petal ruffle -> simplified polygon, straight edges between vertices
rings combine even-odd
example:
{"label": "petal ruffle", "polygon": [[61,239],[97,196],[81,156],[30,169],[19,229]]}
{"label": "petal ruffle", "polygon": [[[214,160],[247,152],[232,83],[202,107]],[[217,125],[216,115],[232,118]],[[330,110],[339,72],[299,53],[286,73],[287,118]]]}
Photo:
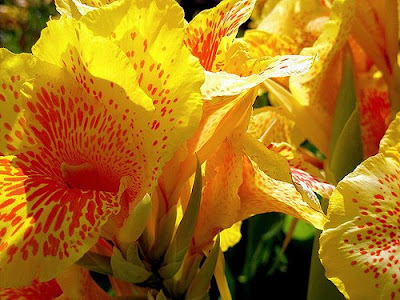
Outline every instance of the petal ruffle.
{"label": "petal ruffle", "polygon": [[21,88],[25,81],[29,80],[35,76],[34,66],[35,64],[35,58],[31,55],[27,54],[15,55],[5,49],[0,49],[0,155],[4,155],[11,154],[19,148],[35,144],[35,141],[26,129],[26,124],[23,114],[25,104],[24,101],[24,96],[21,92]]}

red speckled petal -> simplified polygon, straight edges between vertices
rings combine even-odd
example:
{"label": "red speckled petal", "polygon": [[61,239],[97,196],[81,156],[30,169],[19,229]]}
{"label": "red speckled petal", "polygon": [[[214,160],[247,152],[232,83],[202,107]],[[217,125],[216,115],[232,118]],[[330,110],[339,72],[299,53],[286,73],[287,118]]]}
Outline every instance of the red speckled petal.
{"label": "red speckled petal", "polygon": [[310,188],[315,192],[328,199],[332,192],[335,187],[324,180],[324,177],[318,169],[314,166],[305,160],[302,154],[298,153],[293,147],[285,143],[275,144],[276,143],[268,145],[269,149],[283,156],[287,159],[291,169],[293,181],[297,183],[302,183],[306,185]]}
{"label": "red speckled petal", "polygon": [[0,177],[1,181],[0,192],[0,231],[1,235],[0,248],[2,254],[0,261],[0,286],[12,286],[16,287],[30,284],[36,278],[41,281],[49,280],[61,273],[63,269],[76,261],[95,243],[99,236],[101,227],[110,215],[116,213],[119,209],[117,193],[69,188],[63,181],[60,169],[56,170],[57,164],[51,164],[58,159],[40,149],[36,149],[13,157],[9,156],[0,158]]}
{"label": "red speckled petal", "polygon": [[55,299],[62,294],[62,292],[59,286],[56,281],[57,280],[53,280],[46,282],[39,282],[36,280],[29,286],[18,288],[10,288],[0,289],[0,298],[3,300],[50,300]]}
{"label": "red speckled petal", "polygon": [[364,156],[366,158],[376,154],[379,148],[379,144],[387,129],[391,118],[391,110],[389,100],[389,95],[387,90],[379,80],[372,78],[372,76],[364,74],[360,74],[357,81],[358,91],[358,100],[360,111],[361,130]]}
{"label": "red speckled petal", "polygon": [[240,219],[244,219],[256,214],[268,212],[281,212],[303,220],[311,224],[317,228],[322,228],[325,221],[325,216],[322,211],[313,208],[308,203],[304,201],[301,195],[296,189],[294,185],[286,182],[275,180],[268,176],[244,154],[243,157],[243,183],[240,188],[239,193],[241,200]]}
{"label": "red speckled petal", "polygon": [[108,38],[121,48],[130,62],[132,70],[136,72],[136,79],[130,83],[140,87],[151,100],[156,110],[148,125],[151,131],[148,136],[151,147],[148,153],[150,156],[149,160],[156,162],[153,169],[153,178],[157,178],[164,164],[171,159],[173,154],[195,131],[200,120],[202,109],[200,87],[204,80],[204,74],[203,69],[196,58],[192,56],[183,43],[184,29],[183,9],[174,1],[151,1],[147,0],[139,3],[135,1],[125,1],[117,8],[113,9],[107,8],[94,11],[88,14],[82,19],[94,33]]}
{"label": "red speckled petal", "polygon": [[225,60],[224,55],[238,31],[240,25],[244,23],[249,18],[254,7],[255,1],[251,0],[224,0],[212,9],[202,11],[192,19],[186,29],[185,44],[191,51],[194,56],[198,57],[202,66],[208,71],[219,71],[223,70]]}
{"label": "red speckled petal", "polygon": [[341,181],[331,196],[328,211],[328,221],[325,226],[320,241],[320,257],[325,268],[327,277],[331,279],[338,287],[352,299],[398,299],[400,295],[400,255],[399,251],[400,237],[400,204],[399,200],[400,190],[400,166],[398,160],[379,154],[366,160],[353,172]]}
{"label": "red speckled petal", "polygon": [[[151,100],[137,85],[133,84],[136,74],[132,69],[129,61],[125,55],[117,45],[100,36],[95,36],[88,30],[84,24],[73,19],[62,17],[60,19],[48,22],[48,27],[43,30],[40,38],[36,44],[32,47],[33,54],[40,59],[65,69],[75,78],[76,82],[82,86],[86,91],[100,101],[105,93],[114,94],[113,87],[117,85],[123,88],[131,100],[141,106],[149,110],[154,109]],[[95,79],[105,80],[103,84]]]}
{"label": "red speckled petal", "polygon": [[[119,212],[121,206],[125,208],[143,194],[148,185],[144,139],[146,126],[140,124],[140,118],[136,117],[137,105],[128,99],[124,90],[115,84],[111,92],[102,86],[110,87],[110,83],[97,78],[93,79],[93,88],[100,92],[104,92],[101,100],[89,92],[66,71],[54,67],[46,69],[47,74],[38,76],[26,91],[27,96],[26,121],[37,142],[36,147],[12,157],[3,157],[1,161],[1,220],[2,248],[1,271],[0,282],[1,286],[14,286],[28,284],[35,278],[48,281],[78,259],[95,243],[99,236],[101,228],[111,216]],[[119,198],[120,188],[128,189],[130,197]],[[124,178],[124,185],[119,186]]]}
{"label": "red speckled petal", "polygon": [[0,49],[0,155],[10,154],[15,151],[20,147],[33,145],[35,142],[31,135],[26,129],[25,120],[23,116],[24,104],[24,96],[21,92],[21,87],[25,81],[34,77],[34,73],[33,68],[35,61],[32,55],[25,54],[15,55],[5,49]]}

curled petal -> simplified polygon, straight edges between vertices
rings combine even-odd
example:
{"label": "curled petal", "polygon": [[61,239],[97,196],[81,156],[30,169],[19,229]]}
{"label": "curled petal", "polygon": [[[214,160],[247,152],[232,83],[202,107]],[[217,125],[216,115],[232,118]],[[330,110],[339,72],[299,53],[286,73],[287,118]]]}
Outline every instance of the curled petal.
{"label": "curled petal", "polygon": [[299,75],[306,73],[313,64],[315,57],[309,56],[291,55],[293,56],[285,56],[270,58],[269,57],[270,63],[267,68],[259,73],[243,77],[223,71],[217,72],[211,72],[207,71],[205,72],[206,76],[205,81],[201,88],[204,99],[208,100],[218,96],[230,96],[239,94],[258,85],[269,78]]}
{"label": "curled petal", "polygon": [[275,180],[268,176],[255,165],[245,154],[243,157],[243,183],[240,188],[239,195],[241,200],[240,219],[245,219],[253,215],[268,212],[281,212],[303,220],[311,224],[317,228],[322,228],[325,221],[325,216],[323,212],[314,208],[304,201],[301,195],[296,189],[294,185],[286,182]]}

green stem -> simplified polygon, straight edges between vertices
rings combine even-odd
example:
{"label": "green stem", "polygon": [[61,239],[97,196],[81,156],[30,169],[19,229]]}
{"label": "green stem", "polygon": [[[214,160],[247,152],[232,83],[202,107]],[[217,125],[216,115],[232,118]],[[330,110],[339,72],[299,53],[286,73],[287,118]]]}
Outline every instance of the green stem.
{"label": "green stem", "polygon": [[[307,300],[318,300],[322,299],[327,300],[341,300],[345,299],[343,295],[339,292],[335,285],[325,277],[325,270],[323,266],[320,261],[318,253],[319,249],[319,239],[321,231],[317,230],[314,239],[312,254],[310,269],[308,289]],[[328,205],[328,201],[326,199],[322,199],[322,208],[326,211]]]}

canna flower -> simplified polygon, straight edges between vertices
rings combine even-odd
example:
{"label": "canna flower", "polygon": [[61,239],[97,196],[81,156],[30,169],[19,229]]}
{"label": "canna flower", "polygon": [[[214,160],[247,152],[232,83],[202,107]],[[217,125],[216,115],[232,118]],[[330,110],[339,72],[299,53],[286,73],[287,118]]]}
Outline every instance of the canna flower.
{"label": "canna flower", "polygon": [[[309,55],[318,54],[319,59],[306,74],[294,77],[287,82],[278,81],[284,86],[279,92],[272,82],[266,82],[266,89],[274,94],[276,103],[284,105],[293,115],[302,132],[320,151],[329,156],[333,120],[342,74],[343,61],[350,46],[356,71],[355,76],[357,91],[357,100],[360,112],[364,158],[377,153],[380,140],[391,119],[386,116],[398,110],[396,81],[398,81],[397,52],[397,31],[391,30],[397,27],[397,12],[395,1],[382,1],[378,4],[372,1],[333,1],[332,6],[327,2],[300,0],[282,0],[273,5],[266,5],[263,18],[259,21],[257,29],[247,31],[243,39],[250,44],[258,55],[266,55],[262,53],[296,54]],[[383,80],[371,80],[378,69],[383,75]],[[291,97],[289,102],[281,99]],[[375,104],[380,108],[374,111]],[[281,14],[285,10],[285,17]],[[297,28],[293,32],[290,28]]]}
{"label": "canna flower", "polygon": [[[33,55],[15,55],[1,49],[0,132],[0,238],[0,286],[5,287],[18,287],[31,284],[33,280],[46,281],[53,279],[84,255],[101,236],[114,240],[116,233],[138,201],[154,187],[162,167],[175,151],[194,131],[200,119],[201,107],[200,87],[204,77],[202,69],[183,44],[183,11],[175,2],[167,1],[160,5],[152,2],[140,7],[129,0],[117,6],[97,10],[80,21],[63,17],[59,20],[49,22],[40,39],[32,49]],[[101,20],[104,37],[89,28]],[[120,20],[114,28],[103,20]],[[139,12],[144,18],[131,18]],[[115,18],[107,18],[113,13]]]}
{"label": "canna flower", "polygon": [[398,251],[399,237],[398,225],[399,221],[400,204],[398,200],[399,190],[400,158],[399,152],[400,122],[399,114],[390,125],[380,145],[379,154],[371,157],[366,160],[340,182],[331,197],[328,209],[328,219],[320,239],[320,258],[326,270],[326,275],[348,299],[396,299],[400,296],[399,283],[399,263],[400,259]]}

